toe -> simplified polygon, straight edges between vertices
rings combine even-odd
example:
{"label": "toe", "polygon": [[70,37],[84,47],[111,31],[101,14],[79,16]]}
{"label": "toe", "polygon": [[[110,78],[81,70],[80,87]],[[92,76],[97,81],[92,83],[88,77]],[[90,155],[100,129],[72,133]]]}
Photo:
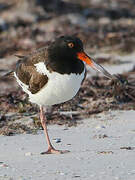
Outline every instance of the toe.
{"label": "toe", "polygon": [[61,151],[63,150],[57,150],[53,148],[49,149],[45,152],[41,152],[41,155],[48,154],[64,154],[69,152],[71,152],[67,150]]}

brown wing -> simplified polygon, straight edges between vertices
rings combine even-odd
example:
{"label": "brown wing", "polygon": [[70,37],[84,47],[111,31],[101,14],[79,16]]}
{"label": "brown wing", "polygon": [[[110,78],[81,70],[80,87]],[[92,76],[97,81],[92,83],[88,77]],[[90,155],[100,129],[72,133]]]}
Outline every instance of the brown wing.
{"label": "brown wing", "polygon": [[45,48],[43,48],[39,50],[30,55],[19,60],[16,66],[16,74],[20,81],[21,81],[25,84],[29,86],[29,91],[33,94],[37,93],[48,81],[48,77],[46,75],[38,73],[35,66],[33,65],[39,62],[44,62],[46,65],[47,59],[47,52]]}

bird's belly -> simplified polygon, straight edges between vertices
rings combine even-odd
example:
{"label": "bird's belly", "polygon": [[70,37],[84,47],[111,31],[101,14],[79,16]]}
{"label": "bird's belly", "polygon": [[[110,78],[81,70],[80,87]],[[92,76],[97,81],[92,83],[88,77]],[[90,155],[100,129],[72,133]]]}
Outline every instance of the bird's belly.
{"label": "bird's belly", "polygon": [[65,102],[73,98],[77,93],[81,85],[82,81],[84,78],[85,74],[85,70],[80,74],[76,74],[72,73],[69,75],[65,74],[63,75],[56,73],[55,73],[49,78],[48,82],[38,93],[34,94],[29,94],[30,100],[30,101],[39,105],[46,105],[48,106]]}

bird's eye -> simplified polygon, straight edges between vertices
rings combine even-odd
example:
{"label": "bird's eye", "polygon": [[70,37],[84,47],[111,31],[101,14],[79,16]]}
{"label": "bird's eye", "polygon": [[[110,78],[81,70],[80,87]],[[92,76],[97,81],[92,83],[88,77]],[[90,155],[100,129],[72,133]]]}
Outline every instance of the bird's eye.
{"label": "bird's eye", "polygon": [[75,47],[74,46],[74,43],[70,42],[69,44],[68,42],[68,46],[71,48]]}

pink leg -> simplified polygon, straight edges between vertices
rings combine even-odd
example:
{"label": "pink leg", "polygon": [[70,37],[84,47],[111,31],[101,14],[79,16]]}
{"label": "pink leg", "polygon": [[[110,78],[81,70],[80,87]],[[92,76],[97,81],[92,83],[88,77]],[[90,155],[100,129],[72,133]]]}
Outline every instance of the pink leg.
{"label": "pink leg", "polygon": [[48,148],[49,149],[45,152],[40,153],[43,154],[61,154],[69,152],[70,151],[65,151],[57,150],[53,147],[50,141],[47,129],[46,121],[47,121],[43,111],[43,107],[41,105],[40,110],[40,118],[42,126],[43,127],[47,142]]}

